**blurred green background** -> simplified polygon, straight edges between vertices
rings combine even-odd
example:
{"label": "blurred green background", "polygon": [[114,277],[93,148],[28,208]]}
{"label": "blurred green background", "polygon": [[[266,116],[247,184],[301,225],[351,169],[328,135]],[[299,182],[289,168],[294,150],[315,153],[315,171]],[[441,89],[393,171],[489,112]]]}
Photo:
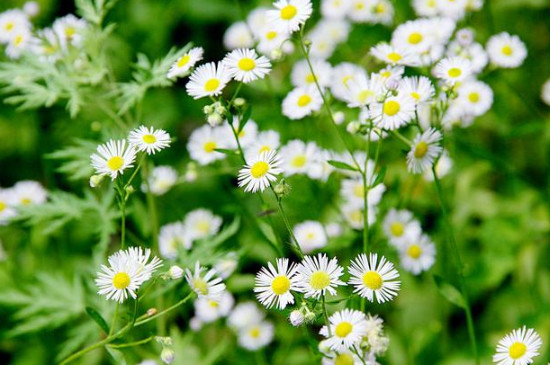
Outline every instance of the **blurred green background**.
{"label": "blurred green background", "polygon": [[[550,76],[550,2],[546,0],[493,0],[490,7],[473,14],[463,22],[476,30],[476,40],[484,44],[490,35],[503,31],[518,35],[526,44],[530,55],[519,69],[493,71],[483,78],[495,91],[493,109],[466,129],[454,129],[447,145],[456,166],[443,183],[453,210],[453,220],[466,267],[466,275],[483,364],[488,364],[499,338],[524,324],[537,330],[545,342],[537,363],[547,363],[550,355],[550,244],[550,108],[540,101],[540,87]],[[191,41],[205,48],[205,59],[215,61],[224,57],[223,34],[228,26],[258,5],[269,6],[269,2],[237,0],[120,0],[106,19],[118,25],[108,45],[117,79],[128,80],[138,51],[154,59],[164,56],[172,46],[182,46]],[[392,341],[382,364],[468,364],[471,358],[463,312],[439,295],[430,273],[452,275],[440,261],[429,273],[416,277],[403,273],[402,291],[394,303],[368,308],[384,318]],[[63,189],[81,196],[88,188],[88,180],[73,182],[55,171],[60,164],[43,156],[72,144],[75,137],[103,141],[111,130],[90,105],[75,120],[70,118],[63,105],[32,111],[18,111],[12,106],[0,103],[0,186],[7,187],[22,179],[39,180],[50,190]],[[36,283],[39,272],[55,272],[70,278],[80,272],[90,283],[95,269],[88,258],[94,241],[86,233],[92,224],[82,216],[63,229],[44,236],[42,226],[30,228],[21,224],[0,228],[0,236],[8,253],[8,262],[1,267],[0,279],[5,287],[0,296]],[[178,138],[174,146],[154,159],[159,163],[172,165],[182,171],[188,158],[184,147],[190,131],[204,123],[202,108],[204,101],[194,101],[185,93],[185,81],[180,81],[172,88],[150,90],[143,104],[143,122],[166,129]],[[10,336],[8,332],[22,319],[12,317],[17,305],[0,306],[0,363],[27,364],[52,364],[61,343],[77,335],[76,326],[88,320],[81,305],[91,300],[84,296],[81,302],[71,305],[70,321],[59,327]],[[263,82],[244,88],[242,93],[253,105],[252,118],[264,129],[272,128],[280,131],[284,140],[307,136],[325,147],[341,149],[326,121],[310,119],[292,124],[281,116],[279,104],[290,87],[288,78],[291,62],[278,65],[273,73],[275,96]],[[381,163],[389,167],[385,182],[389,189],[380,207],[382,214],[396,206],[407,190],[414,189],[407,208],[413,211],[439,248],[444,244],[444,228],[432,185],[406,175],[402,151],[391,144],[382,146]],[[189,210],[204,205],[230,222],[235,214],[244,214],[233,201],[245,198],[230,175],[199,177],[199,181],[179,186],[159,201],[162,224],[179,219]],[[300,177],[289,178],[294,191],[285,202],[292,222],[326,218],[326,208],[339,191],[334,177],[325,185]],[[194,338],[179,334],[180,354],[197,365],[215,343],[227,343],[216,363],[255,363],[254,356],[230,344],[235,340],[221,322],[206,329]],[[226,246],[247,250],[242,259],[234,288],[238,299],[254,298],[248,285],[251,277],[273,254],[246,219],[239,233]],[[308,344],[303,334],[286,324],[284,314],[270,311],[277,324],[276,342],[266,350],[270,363],[310,364]],[[348,45],[341,45],[330,63],[358,61],[376,42],[389,39],[392,30],[382,26],[354,25]],[[56,17],[74,12],[74,4],[69,1],[39,0],[41,12],[35,20],[35,27],[49,26]],[[328,252],[345,263],[357,253],[349,248],[361,238],[349,233],[342,239],[331,243]],[[129,225],[138,237],[146,237],[150,227],[141,225],[139,203],[133,205]],[[414,16],[408,1],[396,1],[396,24]],[[379,229],[375,233],[375,249],[395,259]],[[191,306],[174,322],[185,332]],[[0,10],[23,6],[24,1],[2,0]],[[238,161],[229,159],[226,165],[238,169]],[[259,210],[255,200],[248,199],[251,210]],[[96,357],[95,363],[108,363]]]}

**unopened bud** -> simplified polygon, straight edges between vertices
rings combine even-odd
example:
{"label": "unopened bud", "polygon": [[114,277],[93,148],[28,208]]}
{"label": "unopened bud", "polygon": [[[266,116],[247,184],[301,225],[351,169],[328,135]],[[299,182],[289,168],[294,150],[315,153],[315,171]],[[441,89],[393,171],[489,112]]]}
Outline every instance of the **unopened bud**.
{"label": "unopened bud", "polygon": [[283,53],[281,49],[280,48],[276,48],[270,52],[270,58],[273,60],[277,61],[282,59],[283,55]]}
{"label": "unopened bud", "polygon": [[227,110],[226,109],[221,103],[218,102],[214,104],[214,109],[215,113],[222,115],[226,113]]}
{"label": "unopened bud", "polygon": [[464,28],[466,29],[460,29],[456,34],[456,38],[458,42],[461,46],[467,47],[468,46],[473,42],[474,36],[473,31],[470,29]]}
{"label": "unopened bud", "polygon": [[104,176],[105,175],[92,175],[90,178],[89,183],[91,188],[94,188],[100,185],[103,180]]}
{"label": "unopened bud", "polygon": [[171,279],[176,280],[182,277],[183,276],[184,270],[180,267],[176,265],[172,265],[169,270],[169,274]]}
{"label": "unopened bud", "polygon": [[304,315],[301,310],[295,310],[291,312],[289,318],[290,323],[294,326],[297,327],[303,324],[305,319],[304,316]]}
{"label": "unopened bud", "polygon": [[274,188],[274,192],[278,195],[277,196],[281,198],[287,196],[290,192],[291,189],[290,184],[289,186],[283,178]]}
{"label": "unopened bud", "polygon": [[214,107],[211,105],[207,105],[203,107],[203,110],[204,114],[208,115],[213,113],[214,111]]}
{"label": "unopened bud", "polygon": [[23,9],[24,13],[28,15],[30,17],[34,17],[39,14],[40,8],[37,2],[35,1],[29,1],[24,4]]}
{"label": "unopened bud", "polygon": [[220,125],[223,121],[223,119],[221,115],[217,113],[213,113],[208,115],[207,120],[208,124],[209,124],[214,127]]}
{"label": "unopened bud", "polygon": [[175,353],[173,349],[165,347],[162,351],[161,354],[161,360],[166,364],[171,364],[173,361],[175,357]]}
{"label": "unopened bud", "polygon": [[158,310],[155,308],[149,308],[146,313],[147,317],[151,317],[158,313]]}
{"label": "unopened bud", "polygon": [[316,317],[315,313],[308,310],[306,314],[304,315],[304,319],[307,324],[312,323],[315,321]]}
{"label": "unopened bud", "polygon": [[341,125],[345,120],[345,115],[343,112],[339,111],[340,112],[336,112],[333,114],[333,118],[335,122],[337,125]]}
{"label": "unopened bud", "polygon": [[126,196],[128,196],[134,193],[135,192],[135,188],[131,185],[127,187],[126,186],[125,192],[126,190]]}
{"label": "unopened bud", "polygon": [[241,107],[245,105],[246,104],[246,100],[244,98],[240,97],[239,97],[234,100],[233,105],[236,107]]}
{"label": "unopened bud", "polygon": [[172,346],[173,343],[171,337],[167,337],[157,336],[156,335],[155,340],[164,347],[165,346]]}
{"label": "unopened bud", "polygon": [[306,47],[310,47],[312,43],[313,42],[309,39],[304,39],[304,41],[303,42]]}
{"label": "unopened bud", "polygon": [[346,127],[347,132],[351,134],[355,134],[360,130],[361,126],[361,124],[357,121],[353,121],[349,123],[348,124]]}

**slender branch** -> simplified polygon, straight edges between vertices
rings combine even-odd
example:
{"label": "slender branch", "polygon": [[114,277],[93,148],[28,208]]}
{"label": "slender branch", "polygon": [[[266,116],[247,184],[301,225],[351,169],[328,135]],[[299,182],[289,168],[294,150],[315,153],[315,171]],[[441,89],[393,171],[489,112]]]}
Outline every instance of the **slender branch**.
{"label": "slender branch", "polygon": [[187,296],[173,305],[159,312],[154,315],[147,317],[144,318],[144,316],[138,318],[135,323],[133,327],[137,327],[149,322],[154,319],[164,315],[165,314],[177,308],[185,303],[194,296],[195,293],[192,290]]}
{"label": "slender branch", "polygon": [[119,303],[120,302],[117,302],[115,308],[115,310],[111,325],[111,327],[108,334],[110,337],[113,333],[115,328],[117,316],[118,315]]}
{"label": "slender branch", "polygon": [[304,258],[304,255],[297,239],[295,236],[290,224],[287,216],[285,212],[282,204],[281,199],[276,193],[270,183],[271,192],[272,191],[277,201],[279,211],[282,217],[284,223],[291,238],[293,245],[294,250],[298,256],[302,259]]}
{"label": "slender branch", "polygon": [[145,339],[133,342],[121,344],[108,344],[107,346],[111,347],[112,348],[124,348],[138,346],[149,342],[155,337],[153,336],[152,336]]}

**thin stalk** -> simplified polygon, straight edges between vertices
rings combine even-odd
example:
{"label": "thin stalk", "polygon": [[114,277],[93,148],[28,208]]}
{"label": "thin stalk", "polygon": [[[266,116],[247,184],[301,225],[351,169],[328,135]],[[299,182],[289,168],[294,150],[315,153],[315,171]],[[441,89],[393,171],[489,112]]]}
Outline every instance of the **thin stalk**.
{"label": "thin stalk", "polygon": [[363,252],[367,254],[369,243],[369,226],[368,217],[369,211],[368,200],[368,196],[370,185],[367,181],[367,170],[369,157],[370,153],[370,149],[371,131],[369,130],[368,134],[366,150],[366,156],[365,161],[364,168],[362,172],[363,194],[364,211],[363,212],[363,225],[364,223],[363,232]]}
{"label": "thin stalk", "polygon": [[133,327],[137,327],[149,322],[154,319],[160,317],[169,312],[177,308],[185,303],[191,298],[193,297],[195,293],[192,290],[187,296],[173,305],[149,317],[139,317],[136,321]]}
{"label": "thin stalk", "polygon": [[120,348],[124,348],[138,346],[149,342],[155,337],[153,336],[152,336],[145,339],[133,342],[121,344],[108,344],[109,347],[117,349]]}
{"label": "thin stalk", "polygon": [[352,346],[352,352],[354,352],[360,360],[363,365],[367,365],[363,357],[364,356],[361,356],[359,352],[356,347],[357,346]]}
{"label": "thin stalk", "polygon": [[305,258],[304,257],[304,256],[298,241],[296,237],[295,236],[283,207],[280,197],[276,194],[272,186],[270,185],[272,191],[276,198],[278,206],[279,211],[282,217],[284,223],[290,236],[293,243],[293,247],[295,248],[295,251],[300,258],[301,259]]}
{"label": "thin stalk", "polygon": [[325,294],[323,294],[322,297],[322,304],[323,312],[325,319],[327,328],[329,335],[329,337],[332,336],[330,322],[326,306]]}
{"label": "thin stalk", "polygon": [[471,344],[471,346],[475,359],[475,364],[480,365],[480,360],[478,354],[475,333],[475,329],[474,325],[469,301],[465,284],[463,269],[463,264],[456,241],[454,230],[447,211],[447,205],[444,196],[439,178],[436,174],[435,163],[432,167],[432,172],[434,179],[436,190],[440,203],[442,213],[446,227],[448,239],[449,243],[450,243],[455,262],[459,284],[465,304],[464,308],[466,316],[468,332]]}
{"label": "thin stalk", "polygon": [[399,139],[408,146],[410,147],[414,146],[413,145],[412,141],[411,141],[402,135],[396,130],[390,130],[390,131],[393,135]]}
{"label": "thin stalk", "polygon": [[115,308],[115,310],[111,325],[108,336],[111,336],[113,333],[115,328],[117,316],[118,316],[119,304],[119,302],[117,302]]}

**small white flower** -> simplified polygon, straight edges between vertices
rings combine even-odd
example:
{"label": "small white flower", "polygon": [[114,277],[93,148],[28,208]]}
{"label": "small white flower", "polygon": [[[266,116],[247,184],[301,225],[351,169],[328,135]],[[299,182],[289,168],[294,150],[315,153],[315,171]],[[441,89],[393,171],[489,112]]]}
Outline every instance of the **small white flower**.
{"label": "small white flower", "polygon": [[276,269],[269,261],[268,268],[262,267],[261,271],[256,274],[254,292],[255,292],[259,302],[268,308],[270,308],[275,305],[278,309],[285,309],[288,304],[294,304],[294,297],[290,291],[297,290],[297,280],[295,275],[297,268],[295,264],[289,264],[288,258],[276,259]]}
{"label": "small white flower", "polygon": [[355,286],[354,293],[358,293],[362,297],[364,297],[373,303],[375,296],[378,303],[383,303],[392,300],[398,293],[400,286],[400,281],[396,280],[399,276],[392,263],[388,261],[382,255],[378,263],[378,255],[370,253],[368,259],[366,254],[360,254],[356,259],[352,260],[348,269],[351,277],[348,284]]}
{"label": "small white flower", "polygon": [[550,79],[543,84],[543,85],[541,89],[541,98],[543,101],[545,103],[550,106]]}
{"label": "small white flower", "polygon": [[234,299],[232,295],[228,292],[224,291],[221,295],[218,301],[202,297],[203,298],[197,298],[194,303],[195,311],[197,318],[203,323],[209,323],[214,321],[220,318],[226,317],[230,312],[234,304]]}
{"label": "small white flower", "polygon": [[263,79],[271,70],[271,63],[266,57],[257,55],[255,50],[251,49],[236,49],[225,56],[222,62],[223,62],[230,76],[239,81],[246,83],[259,79]]}
{"label": "small white flower", "polygon": [[249,27],[246,23],[241,21],[233,24],[228,28],[224,34],[223,39],[223,43],[226,49],[233,50],[233,49],[254,47],[254,39]]}
{"label": "small white flower", "polygon": [[280,146],[280,136],[278,132],[271,130],[266,130],[268,131],[263,131],[254,136],[254,138],[250,141],[249,145],[245,149],[245,156],[247,161],[255,158],[262,153],[272,151],[278,149]]}
{"label": "small white flower", "polygon": [[413,54],[408,51],[407,48],[403,48],[395,46],[382,42],[370,49],[370,53],[375,57],[381,61],[388,64],[393,65],[404,65],[413,66],[418,65],[419,62],[417,57]]}
{"label": "small white flower", "polygon": [[232,140],[231,137],[223,127],[212,127],[209,125],[205,125],[193,131],[189,137],[187,148],[192,159],[198,162],[199,165],[207,165],[217,160],[223,159],[227,156],[223,153],[222,153],[215,150],[229,147],[229,140]]}
{"label": "small white flower", "polygon": [[267,15],[268,23],[272,24],[280,30],[289,33],[299,30],[300,26],[305,23],[312,13],[312,5],[310,0],[278,0],[272,5],[277,9],[267,11]]}
{"label": "small white flower", "polygon": [[413,146],[407,155],[407,163],[408,169],[411,173],[416,174],[422,173],[431,168],[435,160],[441,153],[443,149],[440,145],[442,138],[442,134],[437,130],[432,128],[416,136],[413,142]]}
{"label": "small white flower", "polygon": [[401,249],[406,242],[408,242],[421,234],[422,230],[421,231],[420,223],[416,220],[411,212],[406,210],[399,210],[391,209],[384,219],[382,227],[389,240],[390,244],[399,249]]}
{"label": "small white flower", "polygon": [[351,81],[363,77],[368,81],[368,78],[365,70],[359,66],[348,62],[342,62],[334,67],[332,73],[330,88],[332,93],[334,97],[342,101],[348,101],[348,92],[349,86]]}
{"label": "small white flower", "polygon": [[0,43],[8,43],[16,37],[16,35],[23,31],[29,31],[31,28],[31,24],[28,17],[25,13],[18,9],[12,9],[0,13]]}
{"label": "small white flower", "polygon": [[0,226],[8,223],[12,217],[16,216],[17,212],[14,208],[15,205],[14,198],[13,188],[9,189],[4,189],[0,188]]}
{"label": "small white flower", "polygon": [[327,338],[326,345],[331,349],[339,352],[347,350],[357,345],[359,345],[363,337],[367,335],[367,331],[368,329],[365,314],[357,310],[345,309],[335,313],[329,318],[329,323],[328,328],[326,325],[321,328],[320,334]]}
{"label": "small white flower", "polygon": [[384,129],[393,130],[397,129],[409,123],[415,116],[415,101],[411,96],[398,94],[397,96],[391,96],[385,99],[385,101],[381,103],[373,103],[370,111],[370,115],[377,127]]}
{"label": "small white flower", "polygon": [[270,151],[268,152],[263,152],[256,158],[251,161],[239,171],[238,180],[239,187],[244,187],[244,191],[254,193],[258,191],[262,192],[269,186],[271,182],[276,181],[276,175],[280,174],[283,170],[279,167],[281,162],[276,151]]}
{"label": "small white flower", "polygon": [[222,218],[212,213],[210,210],[200,208],[189,212],[184,219],[185,230],[193,240],[202,239],[215,235],[219,230],[222,224]]}
{"label": "small white flower", "polygon": [[428,77],[422,76],[414,76],[412,77],[406,77],[402,79],[399,85],[398,89],[398,93],[401,94],[408,95],[413,98],[416,104],[425,103],[429,101],[434,97],[435,93],[434,87]]}
{"label": "small white flower", "polygon": [[287,117],[294,120],[301,119],[321,109],[323,102],[322,98],[315,85],[305,87],[300,87],[295,89],[288,93],[282,103],[282,113]]}
{"label": "small white flower", "polygon": [[323,88],[329,86],[331,79],[332,67],[327,61],[320,59],[312,59],[311,64],[314,72],[312,72],[306,59],[302,59],[294,64],[291,74],[291,82],[294,87],[303,87],[316,86],[315,81]]}
{"label": "small white flower", "polygon": [[164,194],[172,188],[176,183],[178,179],[178,174],[176,170],[170,166],[156,166],[151,172],[148,178],[148,184],[142,184],[141,188],[143,192],[147,192],[149,186],[152,194],[160,196]]}
{"label": "small white flower", "polygon": [[13,196],[12,201],[13,205],[21,205],[25,206],[30,205],[38,205],[42,204],[46,202],[48,193],[40,183],[35,181],[26,180],[17,182],[10,191],[12,192]]}
{"label": "small white flower", "polygon": [[523,62],[527,55],[527,50],[524,44],[518,36],[512,35],[505,32],[493,36],[488,40],[486,48],[491,62],[498,67],[507,68],[512,68],[519,67]]}
{"label": "small white flower", "polygon": [[251,324],[251,325],[240,330],[238,336],[238,341],[241,346],[246,349],[251,351],[255,351],[269,344],[273,340],[274,332],[274,327],[271,322],[263,321],[263,322]]}
{"label": "small white flower", "polygon": [[135,161],[136,151],[132,146],[127,146],[125,140],[111,140],[105,144],[98,146],[97,153],[91,154],[91,161],[92,165],[98,174],[104,174],[109,175],[113,181],[119,174],[123,174],[124,170],[133,167],[133,162]]}
{"label": "small white flower", "polygon": [[542,344],[542,341],[538,333],[533,329],[527,329],[525,325],[522,328],[514,330],[499,341],[496,349],[496,353],[493,357],[493,363],[500,365],[525,365],[533,363],[533,358],[539,355],[538,351]]}
{"label": "small white flower", "polygon": [[315,250],[326,246],[327,242],[327,237],[324,229],[321,223],[316,221],[305,221],[293,227],[293,232],[301,248],[303,253],[308,254]]}
{"label": "small white flower", "polygon": [[304,323],[305,319],[304,315],[301,310],[294,310],[290,313],[289,317],[289,321],[292,325],[296,327],[300,326]]}
{"label": "small white flower", "polygon": [[329,261],[328,257],[324,254],[319,254],[316,256],[305,256],[303,260],[297,267],[297,290],[305,293],[306,298],[312,297],[318,300],[321,296],[325,296],[327,291],[332,295],[336,295],[336,287],[347,285],[340,279],[344,271],[342,267],[338,265],[338,261],[336,257]]}
{"label": "small white flower", "polygon": [[252,325],[257,324],[262,322],[265,316],[256,303],[248,301],[249,302],[242,302],[236,305],[233,310],[228,317],[227,322],[229,327],[235,330],[235,331],[239,331]]}
{"label": "small white flower", "polygon": [[167,74],[167,78],[174,79],[180,77],[185,76],[188,72],[198,61],[202,60],[204,51],[202,47],[194,47],[186,53],[180,57],[174,63],[169,70]]}
{"label": "small white flower", "polygon": [[186,86],[187,93],[195,99],[197,99],[208,96],[217,96],[221,94],[224,88],[231,78],[230,75],[221,62],[217,65],[211,61],[210,63],[204,64],[196,68],[191,75],[189,81]]}
{"label": "small white flower", "polygon": [[188,251],[192,246],[192,238],[182,222],[177,222],[173,223],[167,224],[160,228],[159,237],[159,251],[162,257],[169,259],[173,259],[177,258],[180,247]]}
{"label": "small white flower", "polygon": [[52,27],[58,38],[63,49],[67,49],[69,45],[77,47],[81,46],[83,42],[84,38],[84,33],[89,25],[85,20],[78,18],[71,14],[66,15],[66,16],[59,18],[53,23]]}
{"label": "small white flower", "polygon": [[463,114],[473,116],[480,116],[486,113],[491,108],[493,101],[493,91],[488,85],[480,81],[474,80],[468,80],[461,84],[457,89],[458,96],[456,100],[458,107],[464,111]]}
{"label": "small white flower", "polygon": [[135,147],[139,151],[144,151],[148,154],[151,155],[167,147],[169,147],[170,143],[170,135],[165,131],[161,129],[156,129],[156,130],[152,127],[148,128],[142,125],[136,129],[132,130],[129,134],[128,140],[131,146]]}
{"label": "small white flower", "polygon": [[421,234],[415,239],[411,239],[404,245],[400,251],[401,264],[404,269],[416,275],[431,268],[435,261],[435,254],[436,252],[434,244],[427,235]]}
{"label": "small white flower", "polygon": [[212,269],[207,271],[203,276],[203,272],[207,270],[205,267],[201,267],[199,262],[195,262],[194,272],[189,269],[186,269],[186,279],[193,290],[197,294],[199,298],[203,298],[210,299],[214,301],[219,301],[226,287],[221,278],[217,277],[216,271]]}
{"label": "small white flower", "polygon": [[171,279],[176,280],[184,276],[184,270],[180,267],[176,265],[174,265],[170,267],[169,271],[169,275]]}
{"label": "small white flower", "polygon": [[471,75],[471,66],[470,61],[464,58],[460,57],[451,57],[449,58],[445,58],[438,62],[433,70],[434,76],[447,82],[448,84],[453,85],[458,82],[463,81]]}

